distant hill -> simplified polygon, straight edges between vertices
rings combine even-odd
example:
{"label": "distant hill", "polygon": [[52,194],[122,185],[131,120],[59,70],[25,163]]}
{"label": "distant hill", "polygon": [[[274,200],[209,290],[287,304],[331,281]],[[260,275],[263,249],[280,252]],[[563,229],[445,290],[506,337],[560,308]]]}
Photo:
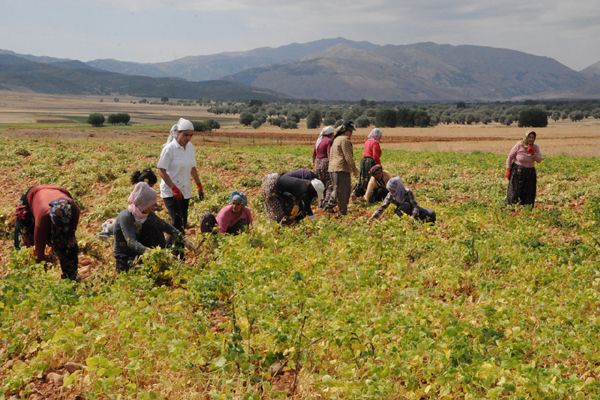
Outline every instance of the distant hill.
{"label": "distant hill", "polygon": [[417,101],[464,100],[505,100],[520,96],[533,96],[551,93],[560,93],[570,90],[576,92],[585,86],[587,78],[550,58],[535,56],[512,50],[475,46],[455,46],[430,43],[420,43],[411,45],[397,46],[388,45],[370,49],[358,49],[344,45],[338,45],[294,63],[251,69],[232,75],[228,79],[256,87],[274,89],[294,97],[334,100],[354,100],[362,98],[377,100]]}
{"label": "distant hill", "polygon": [[276,48],[264,47],[242,52],[225,52],[212,55],[190,56],[167,62],[159,63],[141,63],[123,62],[115,60],[95,60],[87,63],[91,66],[113,72],[128,74],[134,74],[155,77],[176,77],[194,81],[217,79],[251,68],[288,63],[298,61],[305,57],[325,50],[333,46],[342,44],[359,49],[374,49],[378,46],[368,42],[356,42],[341,38],[324,39],[307,43],[294,43]]}
{"label": "distant hill", "polygon": [[[17,54],[0,50],[0,55],[16,57],[39,64],[31,67],[38,75],[24,75],[17,68],[0,80],[0,86],[38,87],[31,90],[52,90],[63,93],[75,90],[79,93],[115,92],[135,95],[225,99],[274,98],[279,96],[307,99],[355,101],[361,99],[381,101],[477,101],[520,100],[526,98],[600,98],[600,62],[578,72],[571,69],[551,58],[533,55],[508,49],[466,45],[455,46],[428,42],[406,45],[378,45],[339,38],[334,38],[305,43],[295,43],[275,48],[265,47],[246,51],[187,57],[163,63],[137,63],[106,59],[83,63],[79,61]],[[181,79],[195,81],[218,79],[210,82],[189,83]]]}
{"label": "distant hill", "polygon": [[197,99],[202,98],[220,100],[247,100],[252,99],[275,100],[283,97],[269,90],[251,88],[237,82],[217,80],[201,82],[192,82],[174,78],[155,78],[121,74],[99,70],[79,61],[67,60],[53,60],[49,62],[36,62],[26,58],[4,52],[0,57],[0,89],[17,90],[28,90],[38,92],[54,94],[88,94],[111,95],[129,95],[143,97],[163,97]]}
{"label": "distant hill", "polygon": [[600,61],[596,63],[591,65],[580,72],[585,76],[591,78],[595,77],[600,78]]}

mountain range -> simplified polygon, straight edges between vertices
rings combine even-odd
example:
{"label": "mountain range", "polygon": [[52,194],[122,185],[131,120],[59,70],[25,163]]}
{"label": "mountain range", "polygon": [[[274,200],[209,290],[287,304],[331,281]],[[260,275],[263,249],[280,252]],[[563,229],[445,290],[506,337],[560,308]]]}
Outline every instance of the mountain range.
{"label": "mountain range", "polygon": [[265,89],[256,89],[234,81],[216,80],[193,82],[178,78],[155,78],[138,75],[129,75],[100,70],[80,61],[21,55],[6,51],[0,51],[0,90],[29,91],[54,94],[109,95],[126,95],[156,98],[164,97],[189,99],[238,100],[244,101],[258,99],[266,101],[280,100],[285,97]]}
{"label": "mountain range", "polygon": [[[75,90],[79,93],[105,91],[147,96],[151,93],[168,92],[159,96],[200,98],[198,93],[208,85],[214,90],[224,88],[221,98],[242,99],[255,94],[255,98],[288,98],[355,101],[361,99],[384,101],[490,101],[529,98],[600,98],[600,62],[580,71],[573,70],[551,58],[533,55],[513,50],[469,45],[458,46],[430,43],[421,43],[406,45],[378,45],[335,38],[299,44],[295,43],[275,48],[265,47],[247,51],[188,57],[161,63],[137,63],[106,59],[86,62],[18,54],[0,50],[0,87],[27,87],[31,90],[61,90],[65,93]],[[15,83],[15,71],[8,77],[5,72],[8,56],[34,63],[19,67],[23,73],[31,67],[30,82],[22,78]],[[48,76],[47,68],[53,68],[54,84],[34,82]],[[58,69],[66,72],[71,79],[61,82]]]}

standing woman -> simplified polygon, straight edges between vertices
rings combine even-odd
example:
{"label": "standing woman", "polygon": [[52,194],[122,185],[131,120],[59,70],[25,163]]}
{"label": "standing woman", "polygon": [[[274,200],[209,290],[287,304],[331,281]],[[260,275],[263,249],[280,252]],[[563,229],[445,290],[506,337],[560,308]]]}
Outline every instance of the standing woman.
{"label": "standing woman", "polygon": [[334,133],[334,128],[331,126],[326,126],[321,131],[315,145],[312,158],[313,160],[313,168],[316,174],[317,179],[323,182],[325,188],[325,192],[323,202],[317,206],[322,207],[327,202],[331,194],[332,187],[330,175],[328,171],[331,146],[333,142],[332,138]]}
{"label": "standing woman", "polygon": [[194,132],[193,124],[188,120],[181,118],[171,129],[169,138],[164,145],[157,165],[161,179],[160,188],[160,193],[170,216],[172,225],[183,234],[187,224],[189,201],[192,196],[191,176],[197,187],[198,199],[203,201],[204,195],[202,185],[197,172],[195,149],[191,142]]}
{"label": "standing woman", "polygon": [[506,202],[509,205],[515,204],[526,205],[534,205],[536,194],[537,179],[536,170],[534,166],[535,162],[541,162],[542,158],[539,146],[534,143],[536,139],[536,132],[530,130],[523,140],[514,145],[508,155],[506,162],[506,171],[505,176],[509,181]]}
{"label": "standing woman", "polygon": [[353,156],[353,146],[351,142],[351,137],[355,128],[352,121],[345,121],[337,128],[331,149],[328,171],[330,172],[332,181],[332,193],[326,208],[331,210],[337,203],[339,215],[347,215],[347,208],[351,193],[351,173],[356,176],[358,173]]}
{"label": "standing woman", "polygon": [[380,141],[383,132],[378,128],[374,128],[369,134],[364,146],[363,153],[363,158],[361,161],[359,179],[357,184],[354,189],[353,195],[357,197],[363,197],[365,194],[370,177],[370,169],[376,165],[381,165],[381,160],[380,158],[382,153],[380,145]]}

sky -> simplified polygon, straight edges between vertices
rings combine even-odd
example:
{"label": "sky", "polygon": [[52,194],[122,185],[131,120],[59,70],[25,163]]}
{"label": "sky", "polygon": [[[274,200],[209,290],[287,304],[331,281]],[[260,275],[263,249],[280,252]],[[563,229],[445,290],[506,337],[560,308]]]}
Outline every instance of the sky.
{"label": "sky", "polygon": [[295,42],[302,43],[325,38],[343,37],[352,40],[395,45],[429,42],[458,45],[466,44],[506,48],[553,58],[571,68],[579,70],[600,61],[600,0],[356,0],[352,1],[330,0],[94,0],[0,0],[0,49],[26,54],[76,59],[84,61],[105,58],[139,62],[162,62],[188,56],[247,50],[259,47],[276,47]]}

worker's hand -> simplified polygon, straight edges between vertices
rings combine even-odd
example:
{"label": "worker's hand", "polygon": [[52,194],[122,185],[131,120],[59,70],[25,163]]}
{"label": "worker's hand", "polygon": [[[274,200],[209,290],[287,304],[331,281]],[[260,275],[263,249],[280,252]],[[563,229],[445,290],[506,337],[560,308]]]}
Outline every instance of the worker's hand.
{"label": "worker's hand", "polygon": [[414,207],[411,213],[411,215],[413,218],[417,218],[419,215],[419,209],[418,207]]}
{"label": "worker's hand", "polygon": [[313,215],[309,215],[308,217],[310,221],[314,222],[316,221],[316,217]]}
{"label": "worker's hand", "polygon": [[505,173],[505,177],[506,179],[510,179],[511,170],[510,168],[506,168]]}
{"label": "worker's hand", "polygon": [[179,188],[175,185],[173,185],[172,184],[171,189],[173,193],[173,197],[177,200],[183,200],[184,198],[182,193]]}

